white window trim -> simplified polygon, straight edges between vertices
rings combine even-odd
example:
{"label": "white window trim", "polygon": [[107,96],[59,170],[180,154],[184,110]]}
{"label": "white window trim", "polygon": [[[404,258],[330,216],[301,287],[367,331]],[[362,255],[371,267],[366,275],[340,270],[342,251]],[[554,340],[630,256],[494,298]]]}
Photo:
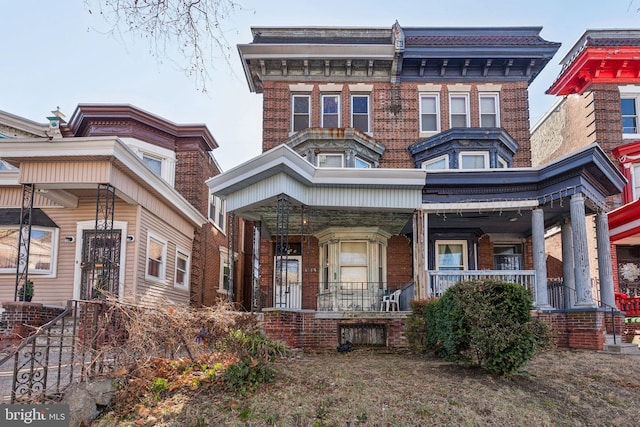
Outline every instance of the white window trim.
{"label": "white window trim", "polygon": [[321,97],[321,106],[320,110],[321,114],[321,127],[324,128],[325,113],[324,110],[324,99],[329,97],[333,98],[337,98],[337,117],[338,123],[337,128],[340,128],[342,123],[341,116],[341,98],[339,94],[322,94]]}
{"label": "white window trim", "polygon": [[[220,197],[216,196],[210,192],[209,194],[208,219],[212,224],[224,234],[226,234],[226,226],[227,218],[226,205],[226,201]],[[220,216],[220,210],[222,210],[222,224],[217,223]],[[213,205],[214,215],[215,216],[211,217],[211,209]]]}
{"label": "white window trim", "polygon": [[436,270],[440,270],[439,257],[439,253],[438,248],[442,245],[462,245],[462,259],[463,263],[461,272],[462,271],[468,270],[468,249],[466,240],[435,240],[435,264]]}
{"label": "white window trim", "polygon": [[321,157],[332,156],[339,156],[341,159],[341,164],[340,168],[344,168],[344,154],[342,153],[318,153],[316,157],[317,163],[317,167],[327,168],[331,168],[330,167],[324,166],[320,166],[320,159]]}
{"label": "white window trim", "polygon": [[[440,132],[441,128],[440,121],[441,121],[440,112],[440,94],[436,92],[424,92],[419,94],[419,121],[420,133],[421,135],[425,134],[430,135]],[[436,130],[424,130],[422,127],[422,117],[423,113],[422,108],[422,98],[435,98],[436,108]]]}
{"label": "white window trim", "polygon": [[[636,108],[636,124],[639,130],[640,128],[640,85],[624,85],[618,87],[620,94],[620,98],[635,98]],[[622,133],[622,139],[636,139],[640,138],[640,133]],[[620,116],[620,121],[622,121],[622,116]]]}
{"label": "white window trim", "polygon": [[462,169],[462,160],[464,156],[477,156],[481,155],[484,159],[484,168],[463,169],[466,170],[473,170],[488,169],[490,165],[489,160],[489,153],[486,151],[461,151],[458,156],[458,169]]}
{"label": "white window trim", "polygon": [[449,127],[453,129],[452,121],[452,117],[453,113],[451,109],[452,99],[455,98],[463,98],[465,102],[465,106],[466,126],[464,127],[470,127],[470,110],[469,97],[469,93],[461,92],[455,92],[449,94]]}
{"label": "white window trim", "polygon": [[[505,159],[500,156],[497,156],[497,168],[509,168],[508,163]],[[500,166],[501,165],[503,166]]]}
{"label": "white window trim", "polygon": [[[147,236],[147,242],[145,254],[145,280],[146,280],[158,283],[164,283],[166,277],[167,261],[167,251],[168,241],[156,234],[148,231]],[[160,268],[160,278],[149,274],[149,251],[151,240],[153,240],[158,243],[162,244],[162,260]]]}
{"label": "white window trim", "polygon": [[[187,290],[189,289],[190,283],[191,256],[190,252],[178,246],[176,249],[174,267],[174,286],[176,289]],[[177,283],[178,263],[181,254],[186,258],[185,275],[185,283],[181,284]]]}
{"label": "white window trim", "polygon": [[482,107],[482,98],[493,98],[495,101],[495,115],[496,119],[495,120],[496,124],[495,127],[501,127],[500,112],[500,100],[499,93],[495,92],[480,92],[478,95],[478,106],[479,116],[478,121],[481,128],[482,126],[482,114],[483,116]]}
{"label": "white window trim", "polygon": [[350,126],[355,129],[354,122],[354,115],[362,116],[362,113],[354,113],[353,108],[353,97],[367,97],[367,127],[368,131],[364,133],[372,136],[371,121],[371,99],[370,94],[362,94],[354,93],[350,95],[351,107],[351,115],[350,120],[351,118]]}
{"label": "white window trim", "polygon": [[295,94],[295,93],[291,95],[291,122],[290,134],[291,136],[299,131],[294,130],[295,122],[295,114],[294,110],[295,106],[295,98],[301,97],[307,98],[308,104],[308,120],[307,127],[310,127],[311,125],[312,110],[311,97],[309,94]]}
{"label": "white window trim", "polygon": [[[52,245],[51,252],[51,259],[50,263],[51,267],[49,270],[43,270],[29,269],[27,274],[36,276],[39,278],[55,278],[57,275],[57,260],[59,245],[59,229],[55,227],[48,227],[34,226],[32,225],[31,229],[40,231],[51,232]],[[15,266],[10,268],[4,268],[0,269],[0,274],[16,274],[17,269]],[[20,228],[19,225],[14,225],[0,226],[3,229],[15,229],[19,232]],[[17,240],[15,244],[20,244]]]}
{"label": "white window trim", "polygon": [[421,164],[422,169],[428,170],[427,167],[432,164],[436,163],[442,160],[445,160],[445,168],[441,169],[432,169],[435,170],[448,170],[449,168],[449,156],[450,155],[446,154],[423,162],[422,161],[422,166]]}
{"label": "white window trim", "polygon": [[120,138],[127,146],[131,148],[141,160],[145,154],[149,157],[156,158],[161,161],[161,178],[163,179],[173,187],[175,184],[175,175],[176,157],[175,153],[171,150],[133,138],[127,137],[123,138]]}
{"label": "white window trim", "polygon": [[[354,168],[371,168],[373,167],[372,163],[366,160],[359,156],[355,156],[354,161]],[[359,161],[367,165],[367,166],[364,167],[360,167],[356,166],[356,163]]]}

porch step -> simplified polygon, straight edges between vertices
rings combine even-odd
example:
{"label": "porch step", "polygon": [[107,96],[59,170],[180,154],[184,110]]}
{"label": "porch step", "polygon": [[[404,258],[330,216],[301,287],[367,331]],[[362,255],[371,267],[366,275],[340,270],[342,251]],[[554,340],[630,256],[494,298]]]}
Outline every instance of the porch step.
{"label": "porch step", "polygon": [[614,344],[614,338],[612,334],[605,334],[605,343],[603,351],[608,353],[625,354],[640,354],[640,349],[637,343],[623,343],[621,335],[616,335],[616,341]]}

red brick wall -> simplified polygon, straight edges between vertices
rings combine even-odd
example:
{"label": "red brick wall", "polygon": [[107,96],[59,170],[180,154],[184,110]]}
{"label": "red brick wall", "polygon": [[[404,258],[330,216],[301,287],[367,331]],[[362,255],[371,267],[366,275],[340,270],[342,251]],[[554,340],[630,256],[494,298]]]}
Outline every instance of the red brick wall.
{"label": "red brick wall", "polygon": [[589,310],[590,311],[546,312],[534,313],[533,315],[549,324],[553,330],[557,347],[563,348],[597,350],[603,350],[605,340],[604,336],[605,328],[605,317],[603,311]]}
{"label": "red brick wall", "polygon": [[484,235],[479,239],[478,244],[478,269],[483,270],[493,270],[494,268],[493,247],[493,243],[488,235]]}
{"label": "red brick wall", "polygon": [[[317,318],[314,312],[302,311],[268,310],[263,312],[264,317],[263,326],[266,335],[271,339],[283,341],[291,348],[299,348],[309,351],[335,351],[339,343],[339,336],[340,324],[352,324],[354,319],[332,319]],[[386,348],[408,348],[408,342],[405,334],[406,328],[406,318],[394,318],[385,319],[375,319],[376,324],[381,322],[385,325],[387,341]],[[359,321],[367,321],[365,318]]]}
{"label": "red brick wall", "polygon": [[387,279],[388,289],[393,290],[398,289],[412,281],[412,265],[411,242],[406,236],[393,236],[388,239],[387,254]]}
{"label": "red brick wall", "polygon": [[[404,82],[398,85],[387,82],[372,82],[373,88],[371,95],[371,121],[373,138],[379,143],[385,146],[386,150],[380,163],[380,167],[389,168],[410,168],[415,167],[406,147],[424,138],[419,134],[419,101],[418,82]],[[519,83],[501,83],[500,100],[500,110],[501,124],[520,145],[519,151],[514,157],[514,167],[531,166],[527,83]],[[263,97],[263,152],[280,144],[289,137],[291,126],[291,93],[289,89],[290,82],[265,81]],[[318,86],[325,82],[304,82],[314,86],[311,95],[311,127],[319,127],[321,121],[319,108],[321,94]],[[350,118],[350,101],[348,83],[334,82],[343,85],[341,101],[342,126],[347,128]],[[461,82],[471,86],[470,101],[472,126],[479,126],[478,97],[478,83]],[[441,131],[449,129],[448,112],[448,85],[442,84],[440,93],[441,105]],[[399,103],[401,107],[399,111],[390,107]]]}
{"label": "red brick wall", "polygon": [[19,345],[22,340],[35,332],[37,327],[41,326],[49,322],[62,313],[64,309],[57,307],[44,306],[38,303],[24,302],[3,302],[1,306],[5,309],[2,315],[2,322],[3,326],[0,330],[0,349],[8,347]]}

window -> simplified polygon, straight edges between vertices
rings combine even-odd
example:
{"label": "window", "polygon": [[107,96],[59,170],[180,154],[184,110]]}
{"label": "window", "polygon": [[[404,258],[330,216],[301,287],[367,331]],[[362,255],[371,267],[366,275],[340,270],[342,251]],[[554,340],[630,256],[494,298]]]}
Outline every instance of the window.
{"label": "window", "polygon": [[166,267],[166,256],[167,242],[149,233],[147,240],[147,263],[146,276],[145,278],[149,280],[160,281],[164,280]]}
{"label": "window", "polygon": [[318,153],[318,167],[325,168],[332,167],[336,168],[340,168],[344,167],[343,160],[343,154],[339,153],[332,154],[322,153]]}
{"label": "window", "polygon": [[459,169],[484,169],[488,167],[488,161],[489,159],[488,152],[461,152],[459,156]]}
{"label": "window", "polygon": [[[29,250],[29,261],[28,270],[29,274],[48,275],[55,275],[55,259],[57,252],[57,241],[58,229],[54,228],[45,228],[32,226],[31,230]],[[6,273],[15,274],[17,270],[17,265],[19,237],[19,226],[0,227],[0,273]]]}
{"label": "window", "polygon": [[621,98],[622,128],[623,134],[635,134],[640,133],[638,130],[637,98],[633,97],[634,98]]}
{"label": "window", "polygon": [[363,132],[369,132],[370,127],[369,120],[369,95],[354,95],[351,97],[352,107],[352,119],[351,126]]}
{"label": "window", "polygon": [[143,153],[142,158],[144,164],[157,176],[162,177],[162,159]]}
{"label": "window", "polygon": [[523,257],[522,244],[495,244],[493,249],[494,255],[494,270],[521,270],[523,267]]}
{"label": "window", "polygon": [[0,170],[16,170],[18,169],[14,166],[2,160],[0,160]]}
{"label": "window", "polygon": [[310,96],[306,95],[294,95],[292,104],[293,108],[292,115],[292,131],[297,132],[304,129],[310,127]]}
{"label": "window", "polygon": [[428,170],[441,170],[449,168],[449,159],[448,155],[444,155],[439,157],[426,161],[422,163],[422,168]]}
{"label": "window", "polygon": [[217,196],[210,194],[209,213],[209,218],[214,224],[218,228],[225,233],[226,219],[226,205],[225,200]]}
{"label": "window", "polygon": [[181,250],[177,250],[176,253],[175,270],[174,287],[179,288],[188,289],[189,285],[189,277],[190,259],[189,254],[185,251]]}
{"label": "window", "polygon": [[322,122],[321,126],[324,128],[340,128],[339,105],[339,95],[322,95]]}
{"label": "window", "polygon": [[633,199],[635,200],[640,199],[640,164],[636,165],[634,165],[632,169],[632,175],[633,195]]}
{"label": "window", "polygon": [[458,94],[450,96],[450,128],[461,127],[469,127],[468,102],[469,101],[468,94]]}
{"label": "window", "polygon": [[422,94],[420,97],[420,132],[438,132],[440,123],[439,114],[439,94]]}
{"label": "window", "polygon": [[340,245],[339,259],[340,265],[340,282],[359,283],[363,283],[368,282],[368,265],[367,242],[348,242],[342,241]]}
{"label": "window", "polygon": [[498,94],[496,93],[480,93],[479,97],[480,123],[480,127],[499,127],[500,125],[499,117]]}
{"label": "window", "polygon": [[220,247],[220,263],[219,286],[219,292],[226,293],[230,293],[231,286],[230,262],[228,249],[225,247]]}
{"label": "window", "polygon": [[355,159],[355,168],[371,168],[372,166],[370,162],[364,160],[359,157],[356,156]]}
{"label": "window", "polygon": [[508,162],[504,159],[502,157],[498,156],[497,159],[497,168],[508,168]]}
{"label": "window", "polygon": [[467,268],[466,252],[467,242],[465,241],[436,241],[436,270],[466,270]]}

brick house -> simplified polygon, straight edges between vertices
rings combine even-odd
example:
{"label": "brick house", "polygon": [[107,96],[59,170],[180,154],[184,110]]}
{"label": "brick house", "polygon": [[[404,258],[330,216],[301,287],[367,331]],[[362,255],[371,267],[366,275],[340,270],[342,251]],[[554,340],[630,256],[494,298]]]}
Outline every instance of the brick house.
{"label": "brick house", "polygon": [[[532,130],[532,148],[534,163],[542,163],[597,142],[610,159],[616,164],[627,180],[623,192],[608,199],[608,219],[613,266],[605,265],[613,278],[615,290],[632,297],[640,297],[640,226],[636,224],[640,211],[638,203],[640,171],[640,132],[638,128],[638,117],[640,93],[640,30],[608,30],[586,30],[561,61],[562,71],[546,93],[561,97],[552,110],[548,112]],[[625,302],[627,315],[640,316],[639,298],[634,307],[630,306],[631,300]],[[594,257],[597,247],[595,236],[591,236],[589,248],[590,256]],[[551,244],[552,256],[556,256],[560,249],[557,244]],[[593,266],[592,273],[597,274],[599,263]]]}
{"label": "brick house", "polygon": [[[584,216],[600,211],[607,197],[621,191],[624,180],[599,147],[591,145],[574,154],[536,168],[531,167],[527,87],[560,47],[540,37],[541,28],[403,28],[397,23],[390,28],[252,28],[253,42],[238,46],[250,90],[263,95],[263,154],[207,181],[212,193],[224,199],[229,212],[254,222],[253,308],[263,311],[266,333],[295,347],[329,349],[341,343],[406,346],[403,330],[410,299],[436,297],[457,281],[485,277],[519,282],[530,290],[540,313],[553,313],[544,252],[544,230],[566,217],[573,223],[573,232],[564,236],[579,248],[586,233]],[[579,275],[580,304],[597,311],[584,277]],[[601,345],[599,323],[586,339],[565,339],[566,346],[584,341],[594,348]],[[575,258],[582,274],[587,259],[580,254]]]}
{"label": "brick house", "polygon": [[201,124],[177,124],[130,105],[79,104],[67,123],[58,110],[45,125],[0,111],[0,301],[9,305],[18,299],[18,290],[27,280],[34,283],[33,303],[54,307],[64,307],[69,299],[91,299],[103,289],[113,293],[123,301],[156,306],[179,304],[213,304],[219,296],[232,297],[241,302],[242,276],[235,281],[237,288],[229,287],[229,265],[242,272],[243,255],[236,253],[237,262],[229,263],[227,228],[241,227],[242,220],[236,219],[232,227],[221,208],[219,199],[210,196],[205,180],[222,172],[211,153],[218,146],[207,127]]}

